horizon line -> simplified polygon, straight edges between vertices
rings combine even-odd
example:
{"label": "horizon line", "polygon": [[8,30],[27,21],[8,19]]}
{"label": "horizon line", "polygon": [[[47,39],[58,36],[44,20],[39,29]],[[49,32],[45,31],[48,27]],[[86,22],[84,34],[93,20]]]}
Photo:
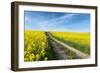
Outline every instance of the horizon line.
{"label": "horizon line", "polygon": [[60,31],[52,30],[54,31],[50,30],[34,30],[26,29],[23,31],[39,31],[50,32],[83,32],[84,33],[85,32],[90,33],[90,31]]}

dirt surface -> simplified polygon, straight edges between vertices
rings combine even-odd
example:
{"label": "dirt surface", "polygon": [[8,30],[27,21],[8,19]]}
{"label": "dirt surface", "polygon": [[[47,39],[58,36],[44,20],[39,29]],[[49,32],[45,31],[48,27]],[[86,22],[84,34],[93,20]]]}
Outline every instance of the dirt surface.
{"label": "dirt surface", "polygon": [[61,59],[68,59],[68,57],[64,51],[61,47],[62,46],[68,49],[73,52],[78,56],[76,57],[83,58],[81,59],[89,58],[89,55],[85,54],[82,52],[64,43],[56,39],[51,35],[49,34],[51,33],[47,33],[47,35],[49,38],[49,40],[51,44],[54,48],[53,49],[57,54],[60,60]]}
{"label": "dirt surface", "polygon": [[58,57],[58,59],[63,60],[68,59],[68,57],[61,46],[57,43],[54,41],[50,39],[49,41],[51,44],[53,48],[54,52],[56,52]]}

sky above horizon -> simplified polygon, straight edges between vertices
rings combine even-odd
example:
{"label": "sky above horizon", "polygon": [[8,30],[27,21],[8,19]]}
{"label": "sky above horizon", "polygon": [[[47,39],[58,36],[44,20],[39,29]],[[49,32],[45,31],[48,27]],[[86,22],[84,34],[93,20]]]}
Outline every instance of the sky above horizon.
{"label": "sky above horizon", "polygon": [[36,30],[51,31],[63,31],[67,32],[65,31],[70,32],[90,32],[90,14],[76,13],[71,13],[57,12],[50,12],[36,11],[24,11],[24,20],[25,30]]}

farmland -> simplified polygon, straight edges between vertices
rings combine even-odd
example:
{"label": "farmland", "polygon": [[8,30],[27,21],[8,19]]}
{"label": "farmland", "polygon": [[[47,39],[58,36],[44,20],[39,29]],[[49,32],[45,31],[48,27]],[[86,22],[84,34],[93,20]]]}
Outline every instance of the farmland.
{"label": "farmland", "polygon": [[90,54],[90,33],[88,32],[51,32],[52,36],[61,41],[73,47],[78,48],[76,49],[87,54]]}
{"label": "farmland", "polygon": [[24,34],[25,38],[24,36],[24,42],[25,40],[24,45],[24,61],[35,61],[46,60],[50,59],[48,60],[53,59],[55,59],[54,52],[53,52],[51,48],[50,50],[51,47],[49,43],[48,42],[47,38],[45,34],[45,32],[40,31],[36,31],[26,30]]}
{"label": "farmland", "polygon": [[[65,43],[65,44],[75,48],[77,50],[86,54],[90,55],[90,34],[87,32],[82,33],[78,32],[51,32],[37,31],[29,30],[25,30],[24,35],[24,60],[25,62],[30,61],[40,61],[55,60],[62,59],[64,58],[59,58],[59,56],[62,57],[61,55],[65,55],[63,57],[67,59],[76,59],[78,58],[76,54],[67,48],[56,42],[50,37],[52,37],[57,40],[63,43]],[[63,50],[63,53],[60,53],[60,51],[62,52]],[[55,50],[56,48],[56,52]]]}

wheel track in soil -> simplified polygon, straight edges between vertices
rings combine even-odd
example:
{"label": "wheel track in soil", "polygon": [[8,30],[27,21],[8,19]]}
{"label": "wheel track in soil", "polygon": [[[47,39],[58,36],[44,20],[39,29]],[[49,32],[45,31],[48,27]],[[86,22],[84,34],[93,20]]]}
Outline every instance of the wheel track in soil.
{"label": "wheel track in soil", "polygon": [[62,42],[56,39],[48,32],[46,32],[46,34],[49,39],[50,44],[55,48],[53,48],[54,52],[56,52],[58,56],[58,58],[62,60],[69,59],[68,55],[66,55],[66,54],[63,49],[63,48],[60,47],[62,46],[75,53],[78,58],[84,59],[89,58],[89,55],[82,52],[78,50],[77,49],[70,46],[69,45]]}

